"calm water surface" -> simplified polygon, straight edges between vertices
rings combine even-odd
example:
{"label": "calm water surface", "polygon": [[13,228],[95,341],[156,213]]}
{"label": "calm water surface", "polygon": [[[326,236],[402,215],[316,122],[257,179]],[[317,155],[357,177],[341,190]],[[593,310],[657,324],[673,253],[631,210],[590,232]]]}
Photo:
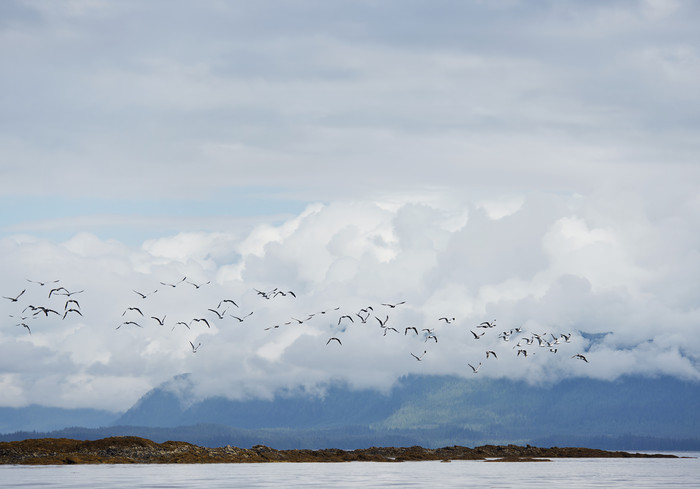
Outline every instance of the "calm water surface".
{"label": "calm water surface", "polygon": [[480,461],[377,463],[368,462],[322,463],[219,464],[213,465],[90,465],[68,466],[0,466],[0,488],[120,488],[229,488],[234,487],[257,488],[331,487],[338,488],[364,487],[377,488],[405,487],[426,488],[516,488],[563,487],[567,489],[588,488],[699,488],[700,481],[700,452],[676,454],[696,458],[666,459],[555,459],[550,462],[506,463],[492,463]]}

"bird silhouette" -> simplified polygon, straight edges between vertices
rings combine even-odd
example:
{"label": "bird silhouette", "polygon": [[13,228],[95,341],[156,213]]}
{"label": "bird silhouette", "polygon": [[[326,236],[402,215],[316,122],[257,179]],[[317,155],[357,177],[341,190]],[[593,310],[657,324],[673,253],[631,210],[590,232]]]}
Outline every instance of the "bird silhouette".
{"label": "bird silhouette", "polygon": [[419,356],[416,355],[412,353],[409,353],[418,361],[422,361],[422,359],[425,355],[427,352],[427,350],[423,350],[425,351]]}
{"label": "bird silhouette", "polygon": [[18,296],[12,297],[3,296],[3,298],[10,300],[12,302],[17,302],[20,297],[26,292],[26,289],[24,289],[17,295]]}

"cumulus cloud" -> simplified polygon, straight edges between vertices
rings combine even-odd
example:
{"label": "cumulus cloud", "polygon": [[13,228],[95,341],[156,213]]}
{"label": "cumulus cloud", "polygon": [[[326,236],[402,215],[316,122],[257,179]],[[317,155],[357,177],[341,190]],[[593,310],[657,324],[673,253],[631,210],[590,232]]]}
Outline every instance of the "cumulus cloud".
{"label": "cumulus cloud", "polygon": [[[661,262],[675,271],[699,266],[689,246],[668,257],[663,247],[636,248],[625,226],[632,226],[640,239],[658,234],[658,224],[645,216],[610,227],[610,214],[603,219],[589,210],[598,204],[581,197],[522,197],[518,208],[505,216],[490,216],[480,204],[463,202],[449,206],[406,201],[395,205],[364,201],[317,204],[279,225],[263,223],[240,237],[221,233],[181,234],[146,242],[139,249],[84,233],[60,244],[20,237],[2,240],[3,253],[9,263],[6,296],[27,289],[19,304],[50,304],[62,310],[65,297],[46,297],[47,288],[25,280],[57,277],[69,290],[76,289],[83,316],[29,318],[32,334],[17,325],[20,306],[5,299],[3,311],[15,317],[3,319],[3,341],[15,345],[3,360],[3,404],[42,403],[125,409],[148,389],[179,374],[190,373],[198,395],[269,396],[279,389],[311,388],[339,379],[357,387],[388,389],[400,376],[410,373],[473,375],[467,364],[483,363],[478,375],[523,379],[530,382],[581,376],[611,379],[628,374],[668,374],[697,380],[700,346],[691,331],[700,314],[691,297],[672,293],[669,272],[655,268]],[[561,339],[550,347],[523,344],[535,333],[550,342]],[[478,328],[479,323],[496,319],[496,328]],[[45,266],[24,267],[41,255]],[[505,340],[498,336],[515,328],[522,329]],[[484,357],[487,350],[497,351],[498,359]],[[590,363],[570,358],[582,352]],[[454,215],[462,215],[461,226],[454,226]],[[530,356],[517,355],[517,349],[526,349]],[[201,346],[195,354],[188,342]],[[343,342],[326,344],[332,336]],[[487,333],[476,341],[472,333]],[[394,308],[381,304],[404,302]],[[151,294],[144,300],[135,291]],[[222,320],[209,308],[225,314]],[[151,315],[165,320],[162,327]],[[559,335],[572,334],[568,343]],[[143,327],[123,323],[131,319]],[[426,337],[428,328],[438,339]],[[140,307],[143,316],[128,307]]]}

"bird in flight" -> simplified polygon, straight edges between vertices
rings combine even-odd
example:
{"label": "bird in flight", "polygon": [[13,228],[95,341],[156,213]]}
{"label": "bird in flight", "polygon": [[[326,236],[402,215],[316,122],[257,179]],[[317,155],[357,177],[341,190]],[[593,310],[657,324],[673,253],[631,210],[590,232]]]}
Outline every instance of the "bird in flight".
{"label": "bird in flight", "polygon": [[571,357],[574,358],[579,359],[587,363],[589,363],[585,356],[581,354],[575,354],[575,355]]}
{"label": "bird in flight", "polygon": [[190,343],[192,349],[192,353],[196,353],[198,349],[201,345],[201,341],[196,347],[190,340],[189,344]]}
{"label": "bird in flight", "polygon": [[330,337],[326,344],[327,345],[332,341],[337,341],[338,343],[338,344],[342,345],[341,340],[336,337]]}
{"label": "bird in flight", "polygon": [[487,352],[486,350],[486,358],[488,359],[490,355],[497,359],[497,357],[496,353],[492,350],[488,350]]}
{"label": "bird in flight", "polygon": [[138,312],[141,316],[145,316],[144,315],[141,310],[137,307],[129,307],[123,312],[122,317],[129,311],[134,311]]}
{"label": "bird in flight", "polygon": [[416,327],[410,326],[412,327],[406,327],[405,329],[405,334],[404,332],[405,336],[409,330],[413,330],[417,336],[419,334]]}
{"label": "bird in flight", "polygon": [[2,297],[9,300],[12,302],[17,302],[20,297],[26,292],[26,289],[24,289],[15,297],[10,297],[4,296]]}
{"label": "bird in flight", "polygon": [[217,307],[217,309],[221,307],[222,304],[227,302],[232,304],[236,307],[238,308],[239,306],[233,300],[229,299],[222,299],[224,300],[220,301]]}
{"label": "bird in flight", "polygon": [[481,367],[482,364],[481,361],[477,367],[475,367],[470,364],[467,365],[472,368],[474,374],[478,373],[478,372]]}
{"label": "bird in flight", "polygon": [[217,316],[219,319],[223,319],[226,312],[225,310],[223,313],[219,313],[217,310],[209,308],[208,311],[210,311],[217,315]]}
{"label": "bird in flight", "polygon": [[475,333],[474,331],[470,330],[470,331],[476,340],[480,339],[481,337],[485,335],[485,332],[484,332],[480,334]]}
{"label": "bird in flight", "polygon": [[402,302],[394,303],[395,304],[387,303],[383,303],[380,305],[386,306],[392,308],[394,308],[398,306],[399,305],[405,304],[405,301],[400,301]]}
{"label": "bird in flight", "polygon": [[245,316],[241,317],[240,317],[233,315],[229,314],[229,316],[234,318],[238,320],[239,322],[243,322],[243,320],[253,314],[252,310],[250,313]]}
{"label": "bird in flight", "polygon": [[160,284],[167,286],[169,286],[175,288],[178,284],[183,282],[186,281],[187,277],[185,276],[180,281],[173,284],[173,283],[160,282]]}
{"label": "bird in flight", "polygon": [[352,317],[348,315],[343,315],[339,317],[338,324],[339,326],[341,323],[343,318],[347,318],[352,322],[354,323],[354,321]]}
{"label": "bird in flight", "polygon": [[186,281],[186,283],[190,283],[189,284],[194,286],[197,289],[205,285],[210,284],[210,281],[209,281],[199,284],[193,283],[195,282]]}
{"label": "bird in flight", "polygon": [[272,296],[273,298],[279,295],[286,296],[289,294],[295,298],[296,298],[296,294],[292,291],[291,290],[286,292],[280,291],[281,290],[276,290]]}
{"label": "bird in flight", "polygon": [[34,313],[34,317],[35,316],[43,312],[47,318],[49,312],[60,316],[61,314],[58,312],[52,309],[43,306],[33,307],[32,305],[31,309],[37,311]]}
{"label": "bird in flight", "polygon": [[496,318],[494,320],[490,322],[486,321],[481,323],[476,327],[485,328],[491,328],[495,327]]}
{"label": "bird in flight", "polygon": [[444,317],[442,317],[437,320],[444,320],[446,324],[450,324],[455,321],[455,319],[454,317],[450,318]]}
{"label": "bird in flight", "polygon": [[150,295],[154,294],[158,291],[157,289],[152,292],[145,294],[144,293],[131,289],[142,298],[144,299],[148,297]]}
{"label": "bird in flight", "polygon": [[122,326],[131,324],[136,326],[140,328],[144,328],[138,323],[133,321],[125,321],[116,327],[115,329],[120,329],[121,327]]}
{"label": "bird in flight", "polygon": [[427,352],[427,350],[423,350],[425,351],[419,356],[416,355],[411,352],[411,356],[412,356],[418,361],[422,361],[422,359],[425,355]]}
{"label": "bird in flight", "polygon": [[163,315],[165,316],[161,319],[157,317],[153,316],[151,316],[151,319],[155,319],[161,326],[163,326],[165,321],[166,315]]}
{"label": "bird in flight", "polygon": [[26,279],[27,281],[31,283],[35,283],[39,285],[40,286],[44,286],[48,283],[57,283],[61,280],[56,280],[48,282],[44,282],[29,280],[31,279]]}
{"label": "bird in flight", "polygon": [[81,312],[78,309],[72,308],[66,310],[63,316],[63,319],[65,319],[68,314],[68,313],[73,312],[77,313],[78,315],[83,316]]}
{"label": "bird in flight", "polygon": [[49,299],[53,293],[57,293],[61,291],[66,291],[64,292],[68,293],[68,290],[64,287],[61,286],[61,287],[51,289],[48,295]]}
{"label": "bird in flight", "polygon": [[193,318],[190,323],[190,325],[194,322],[203,322],[208,326],[206,327],[210,328],[210,325],[208,321],[204,318]]}
{"label": "bird in flight", "polygon": [[21,326],[27,329],[30,335],[31,335],[31,330],[29,326],[25,323],[24,322],[17,324],[17,326]]}

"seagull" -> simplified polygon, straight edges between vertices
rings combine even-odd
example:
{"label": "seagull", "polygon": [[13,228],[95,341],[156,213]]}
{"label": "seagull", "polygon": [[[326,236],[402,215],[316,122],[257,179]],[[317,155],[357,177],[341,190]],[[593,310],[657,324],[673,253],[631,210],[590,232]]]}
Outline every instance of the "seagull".
{"label": "seagull", "polygon": [[587,363],[589,363],[585,356],[581,354],[576,354],[570,358],[574,358],[582,360],[586,362]]}
{"label": "seagull", "polygon": [[17,302],[20,296],[21,297],[26,291],[26,289],[24,289],[15,297],[9,297],[3,296],[3,298],[5,298],[11,301],[12,302]]}
{"label": "seagull", "polygon": [[178,284],[183,282],[186,281],[187,277],[186,276],[178,282],[175,283],[175,284],[163,282],[161,280],[160,284],[167,286],[169,286],[175,288]]}
{"label": "seagull", "polygon": [[253,312],[251,312],[245,316],[241,317],[243,318],[233,315],[229,314],[229,316],[234,318],[238,320],[239,322],[243,322],[243,320],[253,314]]}
{"label": "seagull", "polygon": [[145,294],[143,293],[132,289],[133,291],[134,292],[140,296],[144,299],[150,295],[151,295],[157,292],[158,291],[157,289],[152,292]]}
{"label": "seagull", "polygon": [[61,287],[51,289],[48,295],[49,299],[54,292],[56,292],[57,293],[61,291],[65,291],[67,294],[68,290],[66,288],[61,286]]}
{"label": "seagull", "polygon": [[476,340],[480,339],[484,334],[485,336],[485,332],[484,332],[480,334],[475,333],[474,331],[470,330],[470,331]]}
{"label": "seagull", "polygon": [[572,334],[571,333],[567,335],[565,334],[561,334],[560,337],[564,339],[566,343],[570,343],[571,338]]}
{"label": "seagull", "polygon": [[381,305],[389,307],[393,309],[393,308],[397,307],[397,306],[405,303],[405,301],[403,301],[396,303],[392,304],[388,303],[382,303]]}
{"label": "seagull", "polygon": [[25,279],[29,282],[38,284],[40,286],[44,286],[48,283],[57,283],[61,280],[56,280],[48,282],[44,282],[29,280],[31,279]]}
{"label": "seagull", "polygon": [[363,317],[360,313],[356,313],[356,316],[360,319],[363,324],[366,324],[366,322],[369,316],[369,312],[366,317]]}
{"label": "seagull", "polygon": [[67,310],[69,304],[75,304],[79,309],[80,307],[80,305],[77,300],[71,299],[70,299],[66,301],[64,308],[64,310]]}
{"label": "seagull", "polygon": [[414,355],[416,354],[411,353],[411,357],[412,356],[418,361],[422,361],[422,359],[427,352],[427,350],[423,350],[425,351],[419,356]]}
{"label": "seagull", "polygon": [[81,316],[83,316],[81,312],[79,310],[72,308],[66,310],[63,316],[63,318],[64,320],[69,312],[74,312],[80,315]]}
{"label": "seagull", "polygon": [[386,320],[385,318],[382,322],[382,320],[375,316],[375,320],[376,318],[379,323],[380,323],[380,327],[385,327],[385,325],[389,318],[387,314]]}
{"label": "seagull", "polygon": [[405,330],[405,335],[407,334],[408,330],[413,330],[417,336],[419,334],[416,327],[406,327]]}
{"label": "seagull", "polygon": [[347,318],[352,322],[354,323],[354,321],[352,317],[348,315],[344,315],[340,316],[338,321],[338,325],[340,325],[343,318]]}
{"label": "seagull", "polygon": [[193,318],[190,323],[190,325],[194,322],[203,322],[208,326],[206,327],[210,328],[210,325],[208,321],[204,318]]}
{"label": "seagull", "polygon": [[433,334],[428,334],[427,336],[426,334],[425,342],[429,341],[427,340],[430,339],[434,339],[437,344],[438,340],[438,337]]}
{"label": "seagull", "polygon": [[490,355],[497,359],[497,355],[496,354],[493,350],[488,350],[490,351],[486,351],[486,358],[488,359]]}
{"label": "seagull", "polygon": [[208,281],[200,284],[193,283],[195,282],[186,281],[186,283],[190,283],[189,284],[194,286],[197,290],[198,289],[203,286],[208,284],[212,281]]}
{"label": "seagull", "polygon": [[286,292],[281,291],[277,290],[272,297],[274,298],[275,297],[279,295],[286,296],[289,294],[296,298],[296,294],[292,291],[291,290]]}
{"label": "seagull", "polygon": [[485,328],[491,328],[495,327],[495,321],[496,321],[495,319],[491,322],[486,321],[481,323],[476,327]]}
{"label": "seagull", "polygon": [[233,300],[229,299],[222,299],[224,300],[220,301],[217,307],[217,309],[220,308],[223,303],[227,302],[232,304],[236,307],[238,308],[239,306]]}
{"label": "seagull", "polygon": [[49,311],[50,312],[55,314],[61,316],[61,314],[53,309],[47,308],[43,306],[40,306],[36,307],[32,307],[32,310],[38,311],[34,313],[34,317],[35,316],[42,312],[44,313],[47,318],[48,316]]}
{"label": "seagull", "polygon": [[472,369],[474,374],[476,374],[479,370],[482,364],[481,361],[477,367],[475,367],[470,364],[468,364]]}
{"label": "seagull", "polygon": [[445,324],[450,324],[455,320],[454,316],[453,318],[442,317],[437,320],[443,320],[447,323]]}
{"label": "seagull", "polygon": [[[519,349],[516,356],[518,356],[522,353],[524,357],[527,357],[528,355],[528,351],[524,349]],[[530,355],[534,354],[535,353],[531,353]]]}
{"label": "seagull", "polygon": [[189,342],[192,348],[192,353],[196,353],[198,349],[201,345],[201,341],[195,348],[195,346],[191,341]]}
{"label": "seagull", "polygon": [[383,336],[386,336],[388,330],[392,330],[397,333],[399,331],[392,327],[384,327],[384,332]]}
{"label": "seagull", "polygon": [[25,323],[19,323],[21,324],[17,324],[17,326],[21,326],[26,328],[31,336],[31,330],[29,326]]}
{"label": "seagull", "polygon": [[159,319],[158,317],[152,316],[151,317],[151,318],[156,320],[161,326],[163,326],[165,321],[166,315],[164,315],[163,319]]}
{"label": "seagull", "polygon": [[57,292],[57,295],[63,295],[69,297],[75,294],[83,293],[85,291],[83,290],[71,292],[67,291],[65,288],[61,287],[60,289],[62,289],[66,292],[62,294],[61,294]]}
{"label": "seagull", "polygon": [[129,307],[123,312],[122,317],[130,310],[138,312],[141,316],[145,316],[144,315],[141,310],[137,307]]}
{"label": "seagull", "polygon": [[219,319],[223,319],[226,312],[225,310],[223,313],[220,313],[216,310],[210,308],[210,309],[207,310],[210,311],[217,315]]}
{"label": "seagull", "polygon": [[176,326],[181,324],[188,328],[189,329],[191,329],[189,325],[185,322],[180,321],[176,323],[171,330],[171,331],[175,329]]}
{"label": "seagull", "polygon": [[336,337],[332,337],[327,341],[326,345],[327,345],[332,341],[334,340],[338,342],[338,344],[342,345],[341,340]]}
{"label": "seagull", "polygon": [[116,329],[119,329],[124,325],[132,324],[138,327],[142,328],[142,327],[139,323],[132,321],[125,321],[116,327]]}
{"label": "seagull", "polygon": [[505,332],[505,331],[498,335],[498,338],[502,338],[505,341],[509,341],[509,340],[511,333],[509,332]]}

